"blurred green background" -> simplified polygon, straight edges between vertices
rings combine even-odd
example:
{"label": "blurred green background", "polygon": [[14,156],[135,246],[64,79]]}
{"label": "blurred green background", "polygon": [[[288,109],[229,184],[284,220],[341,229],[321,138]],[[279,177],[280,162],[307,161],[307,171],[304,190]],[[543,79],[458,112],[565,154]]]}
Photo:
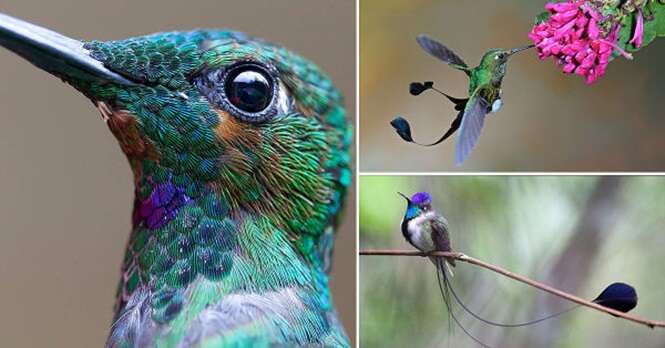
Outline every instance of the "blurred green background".
{"label": "blurred green background", "polygon": [[466,75],[445,65],[421,51],[414,38],[420,33],[427,33],[453,49],[470,65],[476,66],[484,52],[493,47],[511,48],[530,43],[527,37],[535,16],[543,11],[545,0],[492,0],[472,1],[450,0],[360,0],[360,171],[406,172],[464,170],[469,171],[644,171],[665,169],[665,113],[663,109],[665,94],[665,39],[658,40],[635,55],[635,61],[617,59],[611,63],[605,76],[594,85],[588,87],[580,77],[564,75],[552,60],[540,61],[533,50],[512,58],[503,86],[504,108],[497,114],[489,117],[477,148],[463,167],[457,169],[453,164],[454,139],[435,147],[425,148],[405,143],[394,133],[388,122],[397,115],[403,115],[411,122],[415,139],[426,143],[438,139],[449,126],[455,115],[450,103],[434,93],[413,97],[407,92],[410,81],[432,80],[438,88],[458,97],[468,96],[468,80]]}
{"label": "blurred green background", "polygon": [[[665,232],[665,178],[661,177],[489,176],[362,176],[360,180],[360,249],[413,249],[401,235],[399,227],[406,203],[395,191],[409,194],[424,190],[432,194],[434,208],[448,217],[453,249],[585,298],[593,299],[610,283],[620,280],[636,287],[640,301],[631,314],[655,320],[665,320]],[[360,334],[362,347],[474,347],[478,346],[458,329],[449,334],[446,310],[438,289],[435,270],[430,261],[419,257],[360,256]],[[541,348],[620,347],[665,348],[665,329],[651,329],[586,308],[579,308],[561,317],[526,328],[496,328],[487,326],[465,314],[459,313],[462,323],[483,341],[493,347],[536,347]],[[571,303],[478,267],[459,262],[453,280],[454,287],[469,307],[490,320],[515,323],[530,320],[570,307]]]}

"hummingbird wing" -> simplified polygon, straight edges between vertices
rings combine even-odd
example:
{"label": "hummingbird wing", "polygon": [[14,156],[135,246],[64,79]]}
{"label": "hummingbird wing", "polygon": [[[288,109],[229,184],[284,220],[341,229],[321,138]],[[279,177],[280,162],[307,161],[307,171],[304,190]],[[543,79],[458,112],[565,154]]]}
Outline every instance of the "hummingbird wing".
{"label": "hummingbird wing", "polygon": [[465,108],[461,123],[460,132],[457,142],[455,153],[455,164],[459,166],[465,161],[474,149],[481,134],[485,118],[488,112],[489,103],[482,94],[483,87],[479,87],[469,100]]}
{"label": "hummingbird wing", "polygon": [[448,64],[454,68],[461,70],[470,75],[470,70],[467,64],[455,53],[444,45],[425,34],[419,34],[416,39],[422,49],[432,56]]}
{"label": "hummingbird wing", "polygon": [[[447,252],[452,251],[451,244],[448,231],[448,222],[442,215],[438,215],[431,220],[431,226],[432,240],[435,246],[436,250],[441,251],[445,251]],[[447,258],[447,261],[450,265],[455,266],[455,261],[451,259],[449,261]]]}

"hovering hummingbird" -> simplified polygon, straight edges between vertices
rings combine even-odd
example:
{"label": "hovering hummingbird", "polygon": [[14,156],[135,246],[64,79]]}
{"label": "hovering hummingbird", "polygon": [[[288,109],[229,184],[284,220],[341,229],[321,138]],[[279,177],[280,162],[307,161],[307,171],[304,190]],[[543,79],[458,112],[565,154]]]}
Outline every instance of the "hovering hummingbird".
{"label": "hovering hummingbird", "polygon": [[231,347],[304,346],[347,347],[351,346],[333,306],[328,281],[336,225],[351,177],[349,151],[353,128],[345,116],[342,97],[329,78],[315,64],[281,47],[232,31],[208,30],[160,33],[117,41],[78,41],[0,13],[0,44],[81,91],[97,108],[126,155],[134,175],[135,195],[131,232],[122,268],[113,323],[106,347]]}
{"label": "hovering hummingbird", "polygon": [[[408,203],[400,227],[402,233],[407,242],[422,252],[426,253],[436,251],[453,252],[449,231],[449,227],[447,219],[432,208],[432,196],[426,192],[417,192],[410,197],[398,192]],[[453,275],[451,268],[455,266],[455,260],[449,258],[430,256],[430,260],[435,264],[440,291],[449,316],[467,336],[483,347],[490,347],[471,334],[461,323],[455,314],[450,299],[451,294],[455,301],[467,313],[484,323],[495,327],[511,328],[529,326],[560,316],[582,306],[578,304],[564,310],[537,319],[519,323],[503,323],[489,320],[477,314],[467,306],[456,292],[449,277]],[[617,282],[606,287],[601,294],[592,301],[596,303],[625,313],[636,307],[637,303],[637,294],[634,288],[628,284]]]}
{"label": "hovering hummingbird", "polygon": [[452,102],[459,113],[452,123],[450,129],[436,142],[429,144],[421,144],[414,141],[412,137],[409,123],[402,117],[396,117],[391,124],[403,140],[425,146],[433,146],[442,142],[452,135],[456,130],[460,129],[455,151],[455,164],[459,166],[466,160],[473,150],[480,136],[484,123],[485,116],[489,113],[497,113],[503,105],[501,85],[506,72],[508,60],[515,54],[534,47],[534,44],[509,50],[493,49],[485,53],[477,67],[471,68],[456,54],[450,49],[425,34],[417,36],[417,41],[424,51],[454,68],[463,71],[470,78],[469,93],[469,98],[456,98],[433,88],[433,82],[426,82],[422,84],[411,84],[411,94],[417,95],[428,89],[433,89],[440,93]]}

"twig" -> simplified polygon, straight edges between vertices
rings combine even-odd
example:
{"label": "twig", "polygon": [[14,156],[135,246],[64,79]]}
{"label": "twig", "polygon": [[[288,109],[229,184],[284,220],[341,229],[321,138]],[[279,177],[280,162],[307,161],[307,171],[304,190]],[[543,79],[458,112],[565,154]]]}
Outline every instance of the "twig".
{"label": "twig", "polygon": [[500,267],[493,265],[458,252],[435,252],[425,253],[417,251],[385,250],[360,250],[359,254],[366,256],[418,256],[422,257],[437,256],[450,258],[479,266],[526,284],[580,305],[584,306],[631,321],[644,325],[650,328],[660,327],[665,329],[665,322],[644,319],[627,314],[598,304],[581,298],[525,277],[511,272]]}

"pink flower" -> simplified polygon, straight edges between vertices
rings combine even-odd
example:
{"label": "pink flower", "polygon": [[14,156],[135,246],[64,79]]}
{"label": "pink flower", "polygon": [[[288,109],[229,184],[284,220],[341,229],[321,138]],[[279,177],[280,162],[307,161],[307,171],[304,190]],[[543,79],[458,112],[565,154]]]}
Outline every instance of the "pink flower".
{"label": "pink flower", "polygon": [[634,45],[635,46],[633,47],[640,48],[643,42],[644,26],[644,17],[641,9],[639,9],[637,15],[637,21],[633,38],[629,41],[629,43]]}
{"label": "pink flower", "polygon": [[548,3],[544,6],[551,14],[549,20],[536,25],[529,34],[529,38],[533,41],[536,46],[540,59],[554,57],[565,74],[576,74],[585,78],[587,84],[592,84],[604,74],[615,49],[628,58],[633,58],[616,45],[619,35],[620,25],[610,23],[611,30],[606,31],[602,28],[608,27],[601,15],[584,0],[569,0],[565,2]]}

